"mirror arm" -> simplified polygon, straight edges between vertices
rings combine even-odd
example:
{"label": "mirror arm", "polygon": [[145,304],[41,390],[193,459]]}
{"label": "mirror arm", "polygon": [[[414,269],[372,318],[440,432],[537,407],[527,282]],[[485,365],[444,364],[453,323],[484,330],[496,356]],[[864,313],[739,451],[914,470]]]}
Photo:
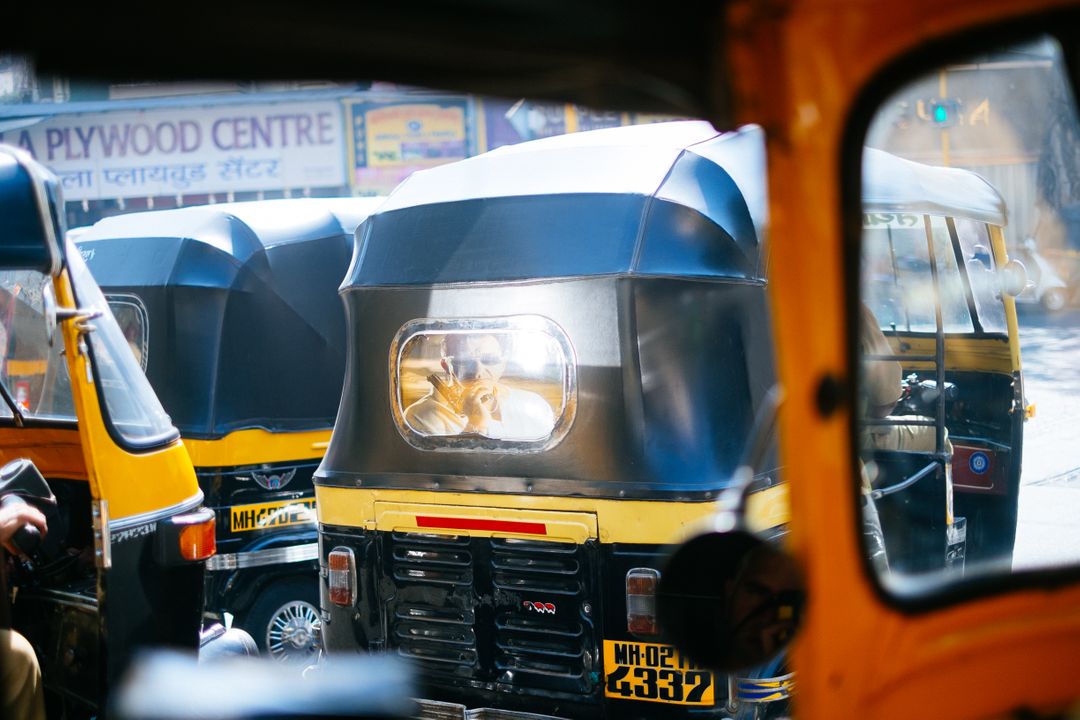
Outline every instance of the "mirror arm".
{"label": "mirror arm", "polygon": [[102,316],[103,311],[95,309],[77,308],[56,308],[56,317],[58,321],[75,320],[79,330],[84,332],[90,329],[85,323]]}
{"label": "mirror arm", "polygon": [[12,397],[4,384],[0,381],[0,395],[8,406],[12,413],[14,421],[17,427],[23,427],[25,423],[25,419],[20,408]]}
{"label": "mirror arm", "polygon": [[779,410],[784,398],[784,391],[778,383],[770,388],[759,406],[746,446],[744,456],[732,475],[732,485],[722,494],[731,498],[733,509],[737,517],[743,516],[753,483],[753,478],[763,461],[776,428]]}

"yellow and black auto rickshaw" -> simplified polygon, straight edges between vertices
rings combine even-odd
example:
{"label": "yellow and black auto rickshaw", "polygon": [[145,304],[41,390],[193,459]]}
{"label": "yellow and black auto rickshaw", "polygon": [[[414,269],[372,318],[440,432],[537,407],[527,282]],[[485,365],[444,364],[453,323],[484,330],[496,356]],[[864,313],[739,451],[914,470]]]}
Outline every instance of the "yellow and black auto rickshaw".
{"label": "yellow and black auto rickshaw", "polygon": [[[1007,223],[1005,203],[998,191],[982,177],[963,169],[929,166],[869,148],[864,154],[862,278],[865,291],[862,302],[862,358],[867,395],[875,394],[874,381],[881,382],[881,365],[893,365],[892,403],[876,415],[870,407],[880,402],[871,397],[861,398],[864,427],[861,444],[894,571],[915,572],[942,567],[935,549],[946,548],[947,565],[988,562],[1010,564],[1016,531],[1025,408],[1014,297],[1027,286],[1023,266],[1006,258],[1002,227]],[[942,503],[919,501],[930,494],[944,498],[948,513],[941,514]],[[875,333],[889,344],[878,347],[868,339]]]}
{"label": "yellow and black auto rickshaw", "polygon": [[342,289],[349,325],[350,364],[330,448],[315,477],[320,527],[323,628],[330,663],[336,654],[381,650],[399,653],[420,664],[423,714],[481,712],[492,716],[627,717],[721,713],[727,685],[659,640],[653,598],[661,560],[692,524],[709,514],[739,461],[756,408],[774,382],[764,277],[761,136],[755,128],[722,135],[700,121],[596,131],[523,144],[413,175],[357,231],[355,258]]}
{"label": "yellow and black auto rickshaw", "polygon": [[312,474],[325,451],[339,400],[345,365],[345,320],[337,290],[348,268],[354,228],[382,199],[296,199],[216,205],[122,215],[102,220],[79,237],[78,246],[151,383],[185,441],[207,503],[217,514],[217,553],[208,563],[206,610],[216,619],[229,612],[265,652],[281,660],[312,661],[319,650],[317,556]]}
{"label": "yellow and black auto rickshaw", "polygon": [[0,456],[4,463],[0,492],[41,506],[49,524],[45,538],[22,545],[29,558],[15,563],[8,575],[13,626],[31,641],[41,665],[49,710],[66,717],[95,716],[102,711],[107,692],[139,648],[164,645],[194,650],[200,646],[204,563],[215,552],[214,513],[206,507],[180,436],[158,401],[77,250],[63,239],[62,200],[56,178],[22,152],[5,146],[0,147],[0,211],[4,219],[0,256]]}

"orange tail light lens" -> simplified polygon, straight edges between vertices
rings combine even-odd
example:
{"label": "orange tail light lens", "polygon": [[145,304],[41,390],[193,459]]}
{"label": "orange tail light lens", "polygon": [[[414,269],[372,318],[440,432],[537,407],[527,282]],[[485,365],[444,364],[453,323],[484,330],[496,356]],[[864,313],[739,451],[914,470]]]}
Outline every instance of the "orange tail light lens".
{"label": "orange tail light lens", "polygon": [[626,586],[627,630],[634,635],[655,635],[659,632],[656,616],[656,591],[660,576],[659,571],[651,568],[633,568],[626,575]]}
{"label": "orange tail light lens", "polygon": [[330,603],[344,607],[350,607],[354,605],[356,600],[356,583],[355,560],[352,549],[345,547],[336,547],[328,555],[328,591]]}
{"label": "orange tail light lens", "polygon": [[185,518],[177,518],[177,524],[183,525],[179,535],[179,547],[180,555],[186,560],[192,561],[205,560],[216,553],[216,525],[214,516],[211,514],[208,519],[204,516],[192,516],[192,522],[185,522]]}

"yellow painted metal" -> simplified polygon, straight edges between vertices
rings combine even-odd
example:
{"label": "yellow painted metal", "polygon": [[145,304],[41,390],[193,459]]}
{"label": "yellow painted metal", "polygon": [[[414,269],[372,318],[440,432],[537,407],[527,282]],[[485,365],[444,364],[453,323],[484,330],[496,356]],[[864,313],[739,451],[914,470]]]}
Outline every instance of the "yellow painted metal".
{"label": "yellow painted metal", "polygon": [[745,517],[748,527],[756,531],[762,531],[790,522],[790,510],[789,489],[786,483],[782,483],[750,494],[747,500],[745,510]]}
{"label": "yellow painted metal", "polygon": [[[979,337],[947,335],[945,341],[945,366],[948,371],[979,371],[1005,374],[1010,375],[1016,367],[1018,356],[1016,349],[1006,337]],[[901,334],[900,339],[889,334],[888,339],[894,351],[901,356],[933,356],[935,349],[935,339],[931,337],[914,337]],[[934,362],[911,361],[901,361],[905,369],[931,369]]]}
{"label": "yellow painted metal", "polygon": [[471,508],[475,512],[487,512],[492,517],[511,518],[515,511],[552,514],[579,513],[595,517],[595,531],[588,537],[597,537],[602,543],[623,542],[658,544],[679,542],[686,539],[716,510],[713,502],[690,503],[592,499],[588,498],[370,489],[358,489],[316,486],[316,494],[319,522],[323,524],[369,529],[386,529],[386,523],[377,519],[378,507],[390,508],[395,506],[436,508],[441,512],[449,507]]}
{"label": "yellow painted metal", "polygon": [[[990,22],[1007,23],[1054,6],[1077,5],[1076,0],[959,0],[945,4],[934,0],[793,0],[777,2],[735,0],[726,7],[726,26],[716,51],[727,55],[738,123],[759,123],[766,131],[771,225],[770,285],[779,375],[788,397],[780,419],[780,443],[791,500],[790,544],[803,570],[810,594],[802,629],[792,649],[791,664],[796,673],[795,716],[802,718],[908,718],[913,713],[953,719],[987,717],[1023,708],[1062,708],[1080,695],[1075,659],[1080,656],[1080,588],[1074,582],[1048,589],[1002,592],[918,613],[904,613],[887,605],[873,588],[860,547],[850,408],[843,407],[824,415],[819,408],[822,384],[828,377],[843,383],[853,375],[847,364],[847,319],[855,317],[855,301],[848,302],[843,227],[856,221],[860,208],[841,210],[841,167],[857,168],[859,157],[841,158],[855,99],[887,64],[924,43]],[[912,72],[925,72],[926,65],[911,64]],[[849,145],[857,150],[863,139],[855,136]]]}
{"label": "yellow painted metal", "polygon": [[230,467],[265,463],[320,459],[325,453],[332,430],[274,433],[260,429],[247,429],[233,432],[219,439],[205,440],[187,438],[184,442],[193,463],[197,468],[212,467]]}
{"label": "yellow painted metal", "polygon": [[[526,510],[478,506],[385,502],[375,502],[375,530],[382,531],[427,532],[436,534],[467,535],[473,537],[516,537],[534,540],[581,543],[599,537],[596,514],[585,512],[538,510]],[[502,528],[470,528],[466,530],[449,528],[425,527],[419,524],[419,517],[430,517],[451,521],[497,521],[502,523],[541,528],[539,531],[518,531]]]}
{"label": "yellow painted metal", "polygon": [[[92,498],[108,500],[110,516],[114,520],[159,510],[184,503],[198,496],[199,490],[192,464],[182,443],[178,440],[163,448],[144,453],[133,453],[118,446],[109,434],[103,418],[92,374],[88,372],[89,358],[79,347],[79,333],[72,319],[60,323],[78,422],[78,433]],[[53,280],[59,307],[75,308],[75,302],[67,270]]]}
{"label": "yellow painted metal", "polygon": [[87,475],[79,432],[75,429],[67,429],[7,426],[0,429],[0,464],[4,464],[18,458],[30,459],[45,477],[75,480],[87,480]]}

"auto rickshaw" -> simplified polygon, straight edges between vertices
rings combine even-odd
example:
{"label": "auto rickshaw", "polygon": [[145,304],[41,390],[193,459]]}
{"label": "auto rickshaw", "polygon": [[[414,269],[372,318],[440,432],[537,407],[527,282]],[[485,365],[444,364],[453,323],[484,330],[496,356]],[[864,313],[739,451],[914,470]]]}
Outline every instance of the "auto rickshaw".
{"label": "auto rickshaw", "polygon": [[[364,651],[392,651],[417,662],[422,678],[422,714],[513,716],[520,712],[559,717],[648,717],[722,713],[726,686],[717,676],[681,657],[657,635],[653,595],[661,561],[692,525],[709,515],[738,463],[757,407],[774,382],[764,275],[761,134],[755,127],[724,135],[697,121],[595,131],[517,145],[411,176],[357,230],[354,260],[342,289],[348,321],[350,361],[331,445],[315,476],[321,550],[323,633],[329,658]],[[765,467],[758,480],[760,514],[782,524],[783,510],[769,504],[774,467]]]}
{"label": "auto rickshaw", "polygon": [[28,638],[39,658],[49,711],[69,718],[100,714],[108,691],[138,648],[166,645],[194,652],[200,643],[204,565],[215,549],[214,513],[205,506],[191,463],[177,433],[135,360],[102,295],[74,246],[63,241],[62,198],[56,178],[20,150],[0,145],[0,212],[5,219],[0,241],[0,381],[0,473],[0,495],[39,505],[48,519],[48,534],[20,545],[27,557],[15,562],[7,577],[13,627]]}
{"label": "auto rickshaw", "polygon": [[81,235],[77,244],[135,354],[185,442],[207,503],[217,514],[217,554],[208,562],[206,610],[214,618],[230,612],[238,625],[249,631],[262,651],[282,660],[312,661],[318,650],[317,544],[311,475],[325,451],[339,400],[345,365],[345,320],[337,289],[349,264],[354,227],[382,200],[301,198],[215,205],[121,215],[100,221]]}
{"label": "auto rickshaw", "polygon": [[[876,569],[900,588],[922,575],[963,574],[967,568],[985,572],[987,563],[1009,564],[1016,527],[1022,431],[1025,417],[1014,299],[1027,286],[1023,266],[1004,256],[1005,203],[996,188],[971,171],[925,165],[869,148],[864,155],[862,284],[864,291],[860,325],[861,416],[860,457],[864,473],[864,543]],[[799,576],[737,508],[719,507],[724,522],[715,521],[674,553],[665,567],[659,589],[660,625],[678,649],[707,667],[732,672],[728,707],[741,719],[777,717],[791,712],[786,705],[797,680],[776,648],[739,641],[740,633],[764,616],[759,628],[773,628],[788,606],[774,592],[755,597],[741,625],[722,619],[737,595],[737,580],[748,572],[733,572],[730,554],[748,557],[790,582]],[[795,623],[795,613],[783,622]]]}
{"label": "auto rickshaw", "polygon": [[[893,366],[896,377],[902,377],[903,394],[897,398],[894,378],[892,401],[877,414],[864,406],[863,462],[868,466],[893,570],[911,573],[942,568],[940,558],[952,566],[990,562],[1010,564],[1016,532],[1024,423],[1027,418],[1014,299],[1027,285],[1024,267],[1006,256],[1003,229],[1007,222],[1005,204],[999,192],[982,177],[963,169],[928,166],[868,147],[864,156],[863,195],[863,316],[877,327],[862,327],[862,371],[868,396],[883,364]],[[875,348],[866,338],[871,333],[883,334],[889,345]],[[940,514],[941,502],[919,501],[926,494],[941,496],[948,513]],[[938,478],[926,484],[921,478]]]}

